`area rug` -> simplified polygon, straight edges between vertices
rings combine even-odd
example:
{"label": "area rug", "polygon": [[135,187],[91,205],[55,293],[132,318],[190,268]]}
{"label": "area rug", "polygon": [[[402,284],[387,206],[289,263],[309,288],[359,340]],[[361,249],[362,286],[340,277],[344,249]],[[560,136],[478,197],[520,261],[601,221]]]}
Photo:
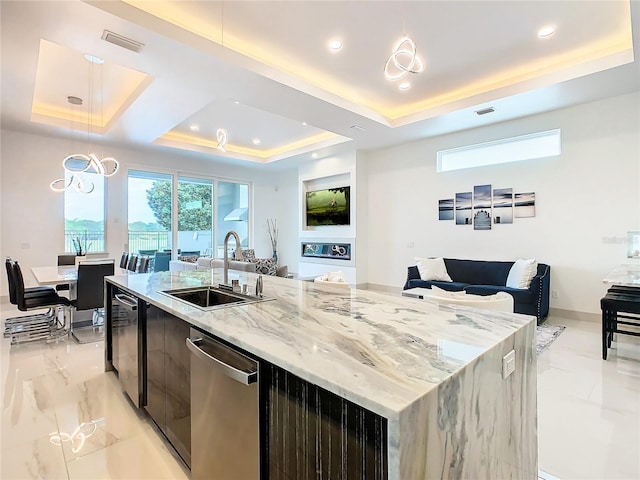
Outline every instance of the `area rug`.
{"label": "area rug", "polygon": [[558,337],[566,327],[562,326],[539,325],[535,328],[537,328],[537,335],[536,352],[538,356],[552,344]]}

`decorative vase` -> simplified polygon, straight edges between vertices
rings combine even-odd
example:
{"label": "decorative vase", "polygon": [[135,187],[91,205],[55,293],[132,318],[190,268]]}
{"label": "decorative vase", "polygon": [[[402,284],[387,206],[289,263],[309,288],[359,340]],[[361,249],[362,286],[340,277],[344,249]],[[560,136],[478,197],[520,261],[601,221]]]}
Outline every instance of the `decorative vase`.
{"label": "decorative vase", "polygon": [[275,250],[273,250],[273,253],[272,258],[277,265],[278,260],[277,251]]}
{"label": "decorative vase", "polygon": [[84,255],[76,255],[75,260],[75,264],[76,268],[78,266],[80,262],[82,262],[86,260],[86,255],[82,254]]}

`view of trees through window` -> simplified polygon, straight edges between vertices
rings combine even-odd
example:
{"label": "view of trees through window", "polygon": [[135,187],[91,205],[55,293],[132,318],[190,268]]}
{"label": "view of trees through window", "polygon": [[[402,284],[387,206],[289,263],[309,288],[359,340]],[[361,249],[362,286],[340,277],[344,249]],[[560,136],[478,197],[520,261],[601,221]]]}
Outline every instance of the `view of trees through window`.
{"label": "view of trees through window", "polygon": [[[128,210],[129,252],[146,252],[150,254],[156,251],[170,250],[172,245],[171,225],[172,203],[171,199],[172,185],[172,175],[130,170],[128,181]],[[149,194],[151,190],[165,192],[169,197],[164,199],[162,195],[154,194],[149,199]],[[151,202],[157,206],[155,211],[151,206]],[[170,220],[163,223],[163,218]]]}
{"label": "view of trees through window", "polygon": [[105,177],[94,173],[83,172],[83,180],[86,184],[93,183],[95,189],[89,194],[81,194],[73,188],[69,188],[64,192],[65,246],[65,252],[78,254],[78,248],[82,248],[82,253],[91,252],[105,252]]}
{"label": "view of trees through window", "polygon": [[[217,182],[218,190],[216,202],[214,199],[214,180],[179,176],[177,186],[177,248],[180,255],[222,255],[222,239],[228,230],[235,230],[241,235],[243,247],[248,245],[248,185],[225,182]],[[129,174],[128,201],[129,251],[152,255],[155,251],[172,250],[173,203],[173,176],[132,170]],[[218,228],[214,228],[214,208],[217,202]],[[217,238],[217,253],[213,243],[215,230]]]}

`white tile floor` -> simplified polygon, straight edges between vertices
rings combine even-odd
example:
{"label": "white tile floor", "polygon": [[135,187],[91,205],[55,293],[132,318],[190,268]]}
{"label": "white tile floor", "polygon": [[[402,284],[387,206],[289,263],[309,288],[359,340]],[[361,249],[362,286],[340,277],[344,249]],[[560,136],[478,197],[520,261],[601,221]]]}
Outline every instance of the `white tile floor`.
{"label": "white tile floor", "polygon": [[[51,479],[188,479],[188,474],[163,443],[157,432],[143,415],[137,414],[121,392],[114,375],[103,373],[103,343],[80,345],[70,342],[13,346],[4,337],[0,342],[2,412],[0,446],[0,479],[46,478]],[[619,336],[607,362],[601,360],[599,323],[555,318],[549,318],[548,323],[568,326],[555,343],[540,356],[538,363],[539,468],[550,475],[541,474],[541,478],[578,479],[640,479],[640,337]],[[17,314],[11,306],[4,304],[0,306],[0,319]]]}

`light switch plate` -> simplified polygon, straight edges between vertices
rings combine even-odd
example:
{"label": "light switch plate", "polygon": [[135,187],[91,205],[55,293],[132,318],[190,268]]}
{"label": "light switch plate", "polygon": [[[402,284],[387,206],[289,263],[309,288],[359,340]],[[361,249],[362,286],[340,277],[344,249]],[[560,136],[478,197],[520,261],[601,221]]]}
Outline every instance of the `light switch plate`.
{"label": "light switch plate", "polygon": [[510,352],[506,354],[503,358],[502,365],[502,374],[504,380],[515,371],[515,350],[511,350]]}

